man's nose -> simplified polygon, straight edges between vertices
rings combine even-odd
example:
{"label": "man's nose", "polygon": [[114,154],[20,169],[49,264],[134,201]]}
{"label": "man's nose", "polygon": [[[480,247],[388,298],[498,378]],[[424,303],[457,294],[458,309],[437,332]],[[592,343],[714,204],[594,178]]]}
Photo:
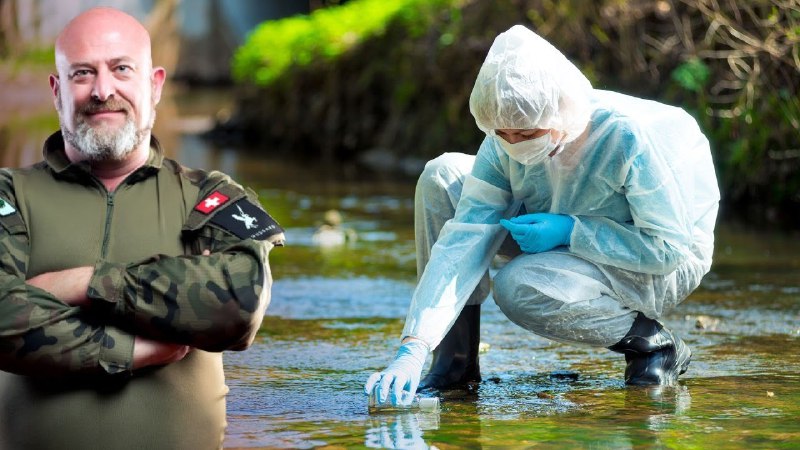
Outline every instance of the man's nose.
{"label": "man's nose", "polygon": [[97,71],[94,82],[91,94],[92,98],[98,101],[104,102],[108,100],[108,98],[114,95],[114,77],[106,70],[101,69]]}

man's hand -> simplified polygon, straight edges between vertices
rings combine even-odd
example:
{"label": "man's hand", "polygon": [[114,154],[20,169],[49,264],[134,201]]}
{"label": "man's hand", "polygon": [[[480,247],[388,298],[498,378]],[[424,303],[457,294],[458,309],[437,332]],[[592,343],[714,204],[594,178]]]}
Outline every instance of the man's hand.
{"label": "man's hand", "polygon": [[90,303],[86,292],[95,269],[91,266],[83,266],[59,271],[43,273],[27,280],[27,284],[40,288],[50,293],[60,300],[72,306],[86,306]]}
{"label": "man's hand", "polygon": [[[44,273],[36,276],[26,281],[27,284],[37,287],[49,292],[61,301],[73,306],[85,306],[89,304],[89,300],[86,294],[94,269],[91,265],[64,270]],[[134,341],[133,358],[133,370],[150,366],[169,364],[181,360],[193,349],[186,345],[170,343],[152,340],[136,336]],[[208,251],[202,254],[207,255]]]}
{"label": "man's hand", "polygon": [[133,370],[139,369],[145,367],[160,365],[165,365],[182,360],[192,349],[190,346],[152,340],[136,336],[134,341],[133,356]]}

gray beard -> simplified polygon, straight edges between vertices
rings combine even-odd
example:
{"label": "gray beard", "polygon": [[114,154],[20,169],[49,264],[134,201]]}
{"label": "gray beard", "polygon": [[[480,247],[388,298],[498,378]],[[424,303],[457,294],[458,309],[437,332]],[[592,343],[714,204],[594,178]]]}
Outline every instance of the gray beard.
{"label": "gray beard", "polygon": [[133,121],[129,118],[120,129],[109,129],[103,126],[95,128],[81,120],[77,124],[74,132],[69,131],[62,125],[62,134],[65,140],[89,161],[120,161],[133,152],[143,141],[151,128],[137,130]]}

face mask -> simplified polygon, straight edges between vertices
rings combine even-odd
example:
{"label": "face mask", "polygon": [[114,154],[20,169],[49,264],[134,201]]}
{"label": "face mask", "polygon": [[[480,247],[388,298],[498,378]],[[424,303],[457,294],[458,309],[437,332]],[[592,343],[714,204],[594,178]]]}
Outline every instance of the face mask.
{"label": "face mask", "polygon": [[551,152],[555,149],[556,145],[553,141],[550,133],[546,133],[540,137],[523,141],[513,144],[509,143],[504,139],[498,136],[497,137],[502,147],[509,157],[524,165],[534,165],[543,162]]}

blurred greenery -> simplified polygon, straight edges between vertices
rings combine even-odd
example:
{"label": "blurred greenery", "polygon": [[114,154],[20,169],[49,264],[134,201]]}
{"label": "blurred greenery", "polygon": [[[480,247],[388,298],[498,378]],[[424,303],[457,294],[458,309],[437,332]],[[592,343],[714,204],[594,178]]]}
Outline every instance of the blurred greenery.
{"label": "blurred greenery", "polygon": [[27,48],[20,54],[15,56],[15,61],[21,64],[25,63],[43,65],[49,66],[53,64],[54,46],[46,46],[44,47],[39,47]]}
{"label": "blurred greenery", "polygon": [[723,194],[723,211],[737,212],[752,221],[800,222],[800,0],[732,0],[720,3],[703,0],[604,0],[592,3],[581,0],[400,0],[392,2],[353,0],[344,5],[316,11],[310,15],[263,23],[240,49],[232,66],[241,87],[236,125],[244,129],[248,139],[308,155],[321,155],[325,158],[359,160],[365,153],[383,149],[405,158],[429,159],[445,151],[474,152],[481,137],[468,111],[468,100],[474,78],[494,37],[514,24],[524,24],[544,36],[576,63],[598,89],[611,89],[680,106],[694,115],[711,142]]}
{"label": "blurred greenery", "polygon": [[407,25],[411,34],[418,34],[425,30],[424,11],[428,8],[452,3],[446,0],[396,0],[388,2],[381,0],[359,0],[340,7],[319,9],[308,15],[299,15],[275,21],[269,21],[262,24],[252,33],[248,40],[235,54],[232,65],[233,77],[239,81],[248,80],[261,85],[266,85],[282,75],[291,65],[306,66],[317,58],[334,59],[365,39],[383,33],[388,23],[395,19],[400,19]]}
{"label": "blurred greenery", "polygon": [[22,129],[34,132],[38,131],[43,132],[51,132],[59,127],[59,123],[58,116],[49,111],[45,113],[24,117],[19,117],[13,116],[6,120],[5,121],[2,128],[0,128],[0,133],[10,130]]}
{"label": "blurred greenery", "polygon": [[694,57],[678,66],[672,73],[672,79],[676,82],[683,88],[689,91],[700,92],[704,89],[709,79],[710,69],[703,61],[698,58]]}
{"label": "blurred greenery", "polygon": [[0,65],[9,70],[11,74],[21,71],[28,71],[34,68],[50,70],[53,66],[54,45],[40,47],[28,46],[20,49],[13,55],[8,54],[4,55],[0,54]]}

